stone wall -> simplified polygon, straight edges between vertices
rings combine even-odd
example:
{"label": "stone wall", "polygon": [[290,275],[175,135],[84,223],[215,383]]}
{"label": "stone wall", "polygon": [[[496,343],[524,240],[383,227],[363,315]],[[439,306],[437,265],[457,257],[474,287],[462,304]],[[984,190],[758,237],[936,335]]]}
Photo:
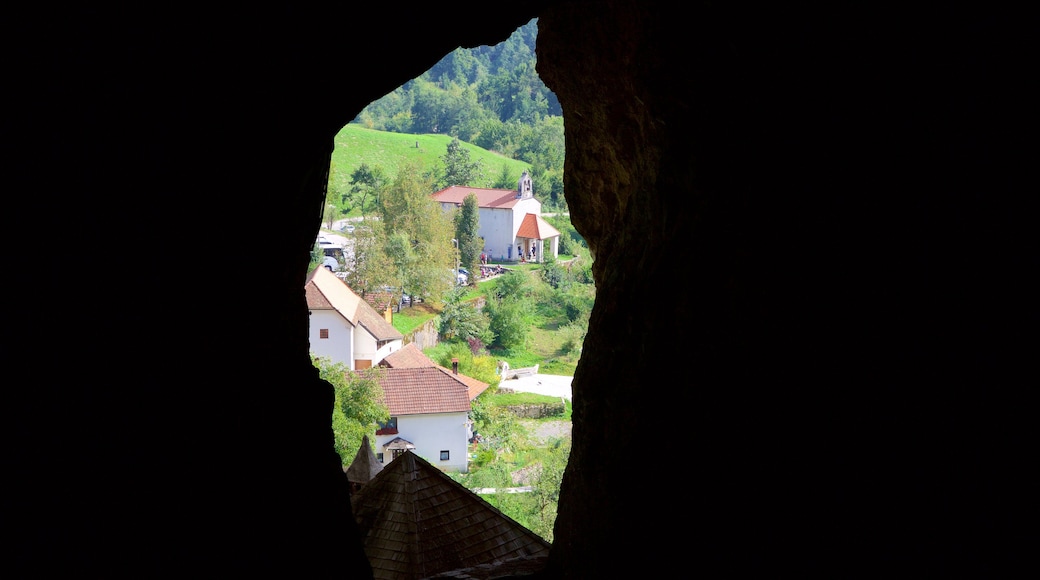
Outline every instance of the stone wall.
{"label": "stone wall", "polygon": [[439,339],[439,330],[440,317],[438,316],[424,323],[420,327],[405,335],[403,339],[403,344],[414,343],[422,350],[438,345]]}

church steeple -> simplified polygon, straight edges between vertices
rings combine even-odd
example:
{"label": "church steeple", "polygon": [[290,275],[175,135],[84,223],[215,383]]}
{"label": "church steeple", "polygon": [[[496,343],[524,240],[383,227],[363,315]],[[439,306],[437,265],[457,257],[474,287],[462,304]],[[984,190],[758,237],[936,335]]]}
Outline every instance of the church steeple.
{"label": "church steeple", "polygon": [[527,170],[524,170],[518,182],[517,199],[524,199],[533,197],[532,181]]}

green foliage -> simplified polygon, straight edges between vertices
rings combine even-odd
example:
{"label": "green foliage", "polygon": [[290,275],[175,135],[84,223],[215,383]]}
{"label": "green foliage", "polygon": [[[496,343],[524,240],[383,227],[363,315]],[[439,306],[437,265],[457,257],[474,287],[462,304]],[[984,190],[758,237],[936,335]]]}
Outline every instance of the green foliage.
{"label": "green foliage", "polygon": [[[537,443],[524,423],[505,410],[505,405],[526,402],[526,398],[547,398],[537,395],[520,393],[515,395],[480,395],[474,405],[474,417],[477,431],[483,439],[477,444],[468,474],[450,474],[456,481],[469,488],[505,488],[523,484],[530,485],[534,490],[530,493],[517,494],[503,493],[481,495],[485,500],[519,523],[551,542],[563,473],[569,460],[571,441],[568,437]],[[571,406],[567,405],[567,418],[569,419]],[[519,479],[521,473],[526,473],[523,480]]]}
{"label": "green foliage", "polygon": [[[386,131],[369,129],[357,124],[348,124],[337,133],[332,158],[337,167],[336,179],[344,181],[340,185],[345,192],[352,187],[350,180],[360,166],[365,165],[380,178],[376,183],[388,184],[395,178],[402,165],[413,162],[419,165],[422,174],[437,173],[443,165],[443,154],[454,137],[447,135],[396,133]],[[480,161],[484,167],[508,166],[512,174],[517,176],[530,167],[529,163],[508,157],[500,153],[465,141],[460,138],[460,145],[469,152],[471,161]],[[365,215],[378,214],[376,197],[383,188],[376,186],[364,205]],[[359,206],[355,204],[349,215],[354,216],[362,215]],[[515,177],[507,188],[515,187]],[[427,193],[433,193],[436,189],[430,189]]]}
{"label": "green foliage", "polygon": [[587,334],[588,328],[588,318],[582,321],[577,321],[562,327],[558,330],[560,341],[560,349],[565,354],[575,356],[580,356],[584,340]]}
{"label": "green foliage", "polygon": [[310,252],[310,263],[308,268],[308,272],[312,271],[315,268],[323,265],[324,256],[324,252],[316,240]]}
{"label": "green foliage", "polygon": [[[439,316],[427,310],[405,307],[393,315],[393,325],[395,329],[406,335],[417,329],[432,319],[439,319]],[[439,321],[434,324],[440,325]]]}
{"label": "green foliage", "polygon": [[489,298],[484,307],[490,321],[490,329],[496,338],[490,343],[497,347],[510,349],[523,348],[530,333],[530,320],[528,315],[530,308],[527,302],[521,299],[509,298]]}
{"label": "green foliage", "polygon": [[330,230],[334,222],[339,218],[341,210],[340,206],[341,192],[340,194],[341,186],[337,174],[337,168],[334,162],[330,164],[326,187],[326,196],[323,207],[323,221]]}
{"label": "green foliage", "polygon": [[522,299],[530,290],[530,282],[528,277],[520,271],[509,271],[493,281],[490,290],[490,294],[494,297],[501,299]]}
{"label": "green foliage", "polygon": [[542,279],[553,288],[558,289],[564,282],[566,271],[560,265],[551,253],[546,252],[540,275]]}
{"label": "green foliage", "polygon": [[[479,202],[476,196],[471,193],[464,198],[461,208],[454,214],[455,236],[458,241],[458,247],[460,263],[473,274],[478,273],[479,256],[483,249],[484,243],[482,238],[478,236],[479,228]],[[474,283],[474,279],[469,282]]]}
{"label": "green foliage", "polygon": [[365,220],[352,234],[354,238],[353,252],[347,256],[346,283],[353,291],[359,294],[377,289],[384,285],[395,286],[400,285],[400,275],[399,270],[388,254],[386,248],[387,242],[382,223],[376,220]]}
{"label": "green foliage", "polygon": [[471,465],[471,471],[474,467],[478,468],[474,472],[475,477],[471,479],[467,480],[467,484],[475,486],[483,486],[478,480],[476,476],[477,472],[480,472],[483,476],[483,472],[482,468],[490,464],[497,457],[493,449],[481,449],[476,453]]}
{"label": "green foliage", "polygon": [[587,248],[584,238],[577,232],[570,220],[569,215],[559,214],[548,216],[543,216],[545,220],[562,233],[559,239],[559,253],[562,255],[576,255],[580,248]]}
{"label": "green foliage", "polygon": [[379,422],[386,422],[389,418],[389,411],[380,401],[382,397],[382,390],[378,382],[378,368],[365,373],[357,373],[350,371],[346,365],[335,363],[328,359],[311,355],[312,363],[319,372],[319,377],[332,385],[335,397],[332,419],[335,449],[340,456],[343,465],[349,465],[359,449],[364,435],[375,431]]}
{"label": "green foliage", "polygon": [[465,341],[474,338],[486,343],[491,340],[492,336],[489,329],[489,321],[487,316],[476,309],[472,302],[464,301],[465,288],[457,287],[447,293],[440,316],[439,334],[448,340],[459,339]]}
{"label": "green foliage", "polygon": [[373,211],[378,205],[378,197],[387,180],[381,167],[372,167],[363,162],[350,174],[349,187],[341,196],[341,209],[343,214],[347,215],[359,211],[363,217]]}
{"label": "green foliage", "polygon": [[[366,107],[349,125],[382,131],[416,134],[413,150],[401,154],[413,157],[424,155],[424,137],[431,133],[454,137],[483,151],[493,151],[512,161],[520,161],[530,166],[533,181],[546,209],[562,211],[566,208],[562,176],[565,144],[562,111],[559,101],[538,76],[535,46],[537,31],[536,20],[531,20],[498,45],[466,49],[460,48],[447,55],[426,72]],[[485,182],[482,167],[490,166],[491,159],[476,158],[482,165],[478,175],[472,172],[472,165],[467,160],[452,160],[439,182],[444,185],[467,185],[479,187],[512,187],[516,180],[496,177],[494,185]],[[375,159],[383,153],[377,150],[370,157],[363,155],[361,160],[371,165],[387,167],[390,174],[396,173],[391,164]],[[512,174],[520,174],[511,163]],[[351,171],[356,165],[343,165]],[[341,143],[337,136],[337,151]]]}
{"label": "green foliage", "polygon": [[490,398],[494,396],[489,389],[477,397],[472,403],[471,416],[474,422],[474,431],[480,435],[480,440],[477,445],[477,449],[493,449],[500,457],[504,454],[512,454],[525,449],[529,446],[529,438],[526,430],[518,418],[504,407],[495,405]]}
{"label": "green foliage", "polygon": [[576,257],[568,264],[567,269],[575,283],[590,285],[590,286],[595,284],[592,268],[592,261],[589,257],[588,250],[582,247],[577,250],[574,255]]}
{"label": "green foliage", "polygon": [[407,292],[428,299],[440,300],[454,284],[446,272],[454,267],[454,247],[451,241],[453,228],[450,220],[430,196],[432,185],[422,174],[421,167],[413,162],[405,165],[379,198],[380,215],[397,278]]}
{"label": "green foliage", "polygon": [[534,489],[532,496],[534,507],[533,512],[528,518],[527,528],[538,534],[551,544],[553,540],[553,528],[557,514],[560,490],[564,472],[568,463],[571,446],[571,438],[554,440],[548,448],[549,452],[538,468],[536,477],[532,485]]}
{"label": "green foliage", "polygon": [[437,190],[454,185],[477,187],[486,187],[489,183],[484,174],[484,166],[481,160],[471,160],[469,150],[462,147],[458,137],[454,137],[447,147],[447,151],[442,159],[443,163],[443,172],[437,186]]}
{"label": "green foliage", "polygon": [[502,189],[511,189],[516,186],[519,179],[519,175],[514,175],[511,170],[508,164],[504,163],[501,166],[499,173],[491,187]]}
{"label": "green foliage", "polygon": [[485,383],[489,384],[489,390],[494,391],[502,378],[497,373],[497,359],[482,351],[474,353],[466,342],[461,340],[444,340],[439,342],[437,346],[424,350],[424,354],[442,366],[448,368],[452,368],[452,359],[458,359],[460,373]]}
{"label": "green foliage", "polygon": [[493,449],[486,448],[479,450],[476,454],[479,459],[471,465],[471,471],[465,479],[465,485],[470,488],[503,488],[512,486],[508,464],[495,462],[496,454]]}

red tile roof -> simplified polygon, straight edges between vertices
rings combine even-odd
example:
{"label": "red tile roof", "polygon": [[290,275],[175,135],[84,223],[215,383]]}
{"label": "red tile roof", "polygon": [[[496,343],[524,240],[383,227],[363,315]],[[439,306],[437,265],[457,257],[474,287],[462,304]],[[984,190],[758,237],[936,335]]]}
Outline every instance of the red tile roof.
{"label": "red tile roof", "polygon": [[456,374],[451,370],[437,364],[423,353],[414,343],[410,343],[384,358],[379,365],[394,368],[437,368],[450,374],[459,381],[465,384],[469,393],[469,399],[472,400],[487,389],[490,385],[471,377],[461,374]]}
{"label": "red tile roof", "polygon": [[560,232],[538,215],[531,213],[527,213],[524,218],[517,232],[517,237],[520,237],[539,240],[547,239],[555,236],[559,236]]}
{"label": "red tile roof", "polygon": [[471,193],[477,196],[479,208],[512,208],[519,200],[516,190],[502,189],[478,188],[455,185],[434,193],[432,197],[439,203],[453,203],[461,206],[465,198]]}
{"label": "red tile roof", "polygon": [[420,368],[400,368],[378,367],[374,370],[380,376],[379,383],[383,391],[383,401],[393,416],[440,413],[467,412],[471,410],[469,386],[458,376],[440,366]]}
{"label": "red tile roof", "polygon": [[365,292],[362,298],[373,307],[378,312],[382,313],[392,305],[394,297],[394,294],[390,292]]}
{"label": "red tile roof", "polygon": [[395,368],[406,368],[429,367],[437,366],[435,362],[424,354],[415,343],[408,343],[398,350],[386,356],[379,364],[383,366]]}

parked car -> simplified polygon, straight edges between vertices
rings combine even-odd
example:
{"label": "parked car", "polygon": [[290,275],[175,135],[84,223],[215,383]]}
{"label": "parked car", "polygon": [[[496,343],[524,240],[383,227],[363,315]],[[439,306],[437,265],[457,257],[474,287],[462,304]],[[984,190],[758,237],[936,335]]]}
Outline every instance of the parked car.
{"label": "parked car", "polygon": [[468,284],[468,275],[463,273],[461,270],[457,272],[454,270],[449,268],[448,271],[455,279],[457,285],[464,286]]}
{"label": "parked car", "polygon": [[340,265],[337,259],[333,256],[325,255],[323,263],[324,267],[330,271],[334,272],[340,269]]}

